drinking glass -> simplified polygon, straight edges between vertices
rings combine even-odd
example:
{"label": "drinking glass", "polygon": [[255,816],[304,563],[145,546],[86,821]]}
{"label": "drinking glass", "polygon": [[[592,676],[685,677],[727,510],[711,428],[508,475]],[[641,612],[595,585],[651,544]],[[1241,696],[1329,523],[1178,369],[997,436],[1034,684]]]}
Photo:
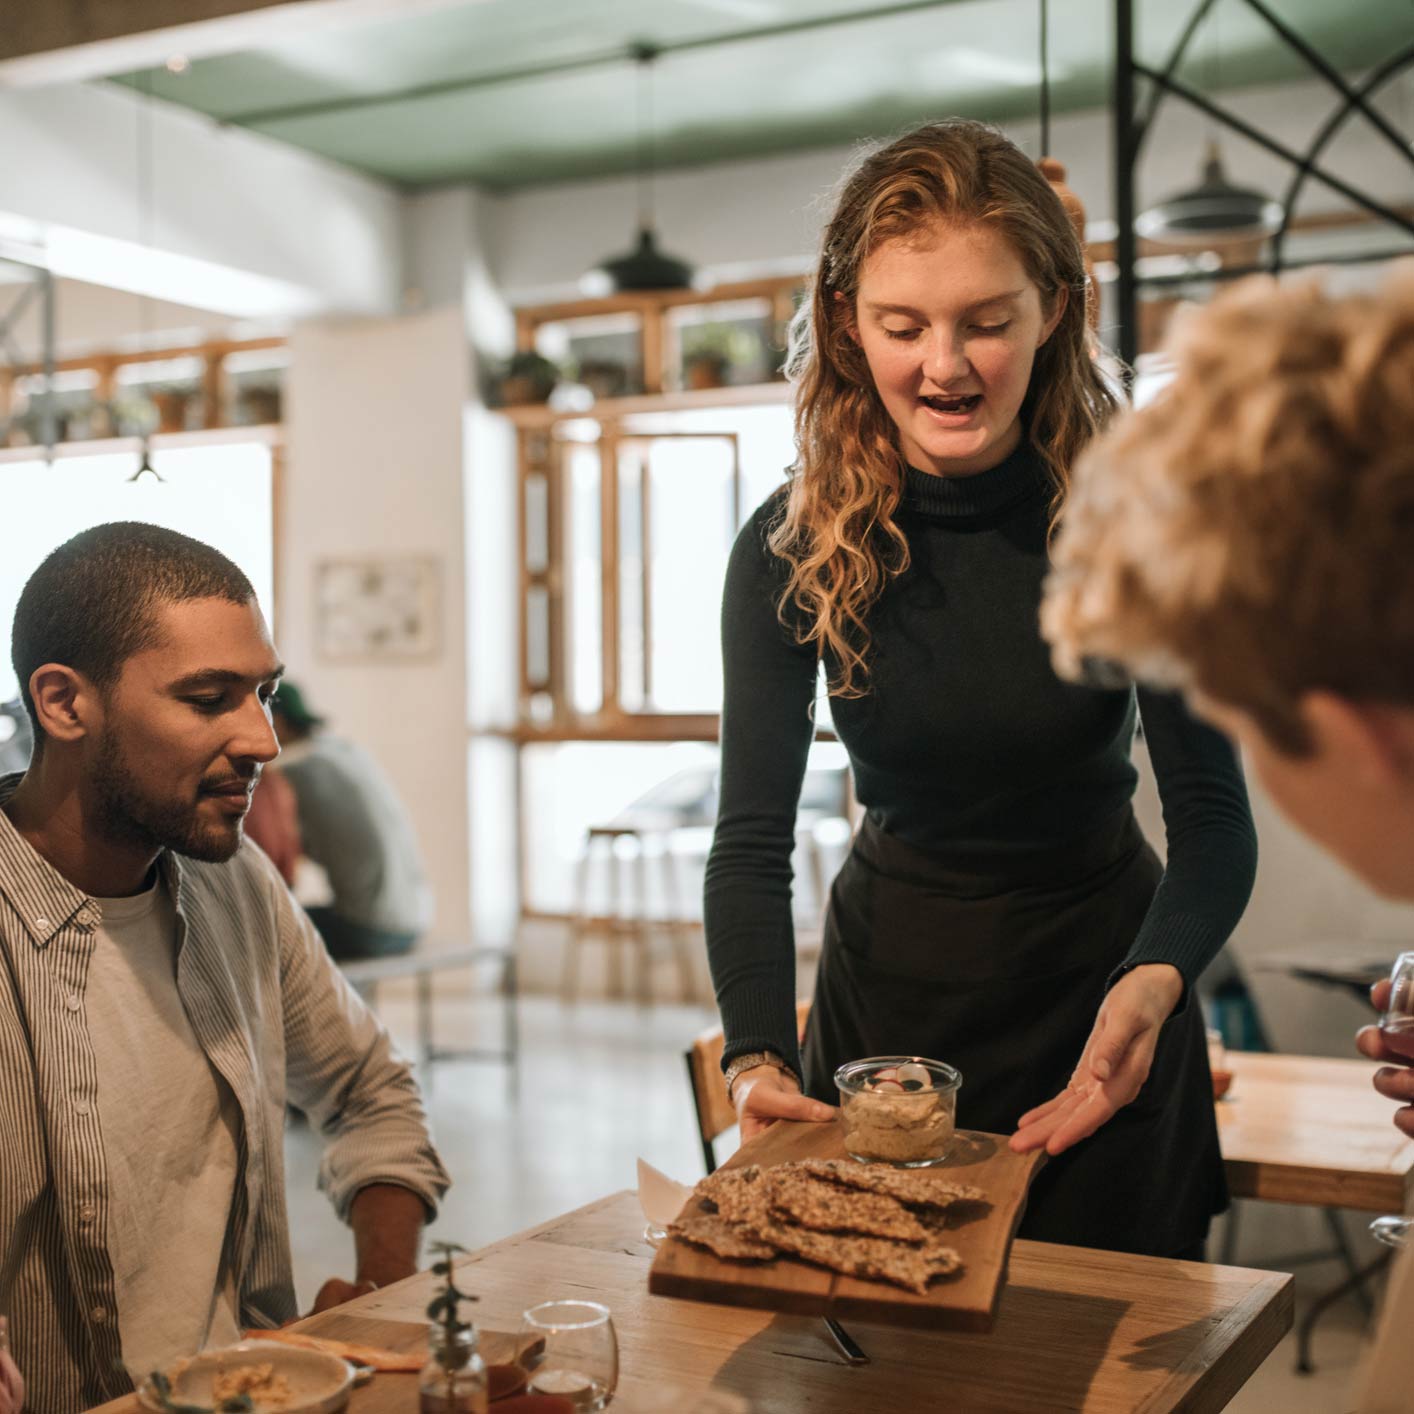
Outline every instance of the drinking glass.
{"label": "drinking glass", "polygon": [[604,1410],[612,1400],[618,1375],[618,1356],[616,1336],[608,1308],[598,1302],[562,1300],[543,1303],[524,1311],[520,1331],[520,1363],[527,1373],[529,1394],[555,1395],[569,1399],[577,1413]]}
{"label": "drinking glass", "polygon": [[[1380,1018],[1379,1030],[1387,1048],[1414,1063],[1414,952],[1403,952],[1397,957],[1391,973],[1391,993],[1387,1009]],[[1388,1246],[1402,1249],[1409,1241],[1414,1219],[1396,1214],[1376,1218],[1370,1225],[1371,1236]]]}

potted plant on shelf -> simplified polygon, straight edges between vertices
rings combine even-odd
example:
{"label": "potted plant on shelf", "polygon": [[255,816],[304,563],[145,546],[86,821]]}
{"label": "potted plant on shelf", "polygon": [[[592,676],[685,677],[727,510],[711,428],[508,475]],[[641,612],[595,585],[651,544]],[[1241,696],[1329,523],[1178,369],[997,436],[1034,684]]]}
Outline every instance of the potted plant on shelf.
{"label": "potted plant on shelf", "polygon": [[505,365],[500,377],[498,389],[500,403],[504,406],[546,403],[562,375],[562,370],[555,362],[535,351],[521,351],[513,355]]}
{"label": "potted plant on shelf", "polygon": [[163,433],[181,432],[186,429],[188,408],[193,390],[188,384],[152,384],[145,392],[156,413],[156,431]]}
{"label": "potted plant on shelf", "polygon": [[727,322],[715,321],[685,328],[682,333],[683,375],[684,386],[690,389],[705,389],[727,386],[733,368],[748,368],[761,360],[759,343],[746,328]]}

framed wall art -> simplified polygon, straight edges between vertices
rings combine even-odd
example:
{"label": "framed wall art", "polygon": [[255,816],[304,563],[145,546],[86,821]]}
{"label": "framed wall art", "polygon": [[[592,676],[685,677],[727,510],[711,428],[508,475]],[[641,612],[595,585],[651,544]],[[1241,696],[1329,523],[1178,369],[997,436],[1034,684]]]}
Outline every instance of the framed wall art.
{"label": "framed wall art", "polygon": [[440,562],[430,557],[372,557],[321,561],[315,567],[315,640],[318,657],[330,661],[402,661],[434,658],[440,650]]}

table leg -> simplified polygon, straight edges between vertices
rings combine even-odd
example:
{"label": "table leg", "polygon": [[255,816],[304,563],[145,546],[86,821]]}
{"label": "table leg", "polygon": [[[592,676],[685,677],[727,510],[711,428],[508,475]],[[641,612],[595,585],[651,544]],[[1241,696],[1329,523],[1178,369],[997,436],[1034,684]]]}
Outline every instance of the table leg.
{"label": "table leg", "polygon": [[1296,1369],[1301,1375],[1315,1372],[1311,1357],[1311,1347],[1315,1325],[1323,1314],[1349,1291],[1360,1288],[1365,1282],[1379,1273],[1389,1264],[1394,1253],[1387,1251],[1380,1254],[1364,1267],[1357,1269],[1342,1282],[1318,1298],[1306,1313],[1298,1327],[1298,1351]]}

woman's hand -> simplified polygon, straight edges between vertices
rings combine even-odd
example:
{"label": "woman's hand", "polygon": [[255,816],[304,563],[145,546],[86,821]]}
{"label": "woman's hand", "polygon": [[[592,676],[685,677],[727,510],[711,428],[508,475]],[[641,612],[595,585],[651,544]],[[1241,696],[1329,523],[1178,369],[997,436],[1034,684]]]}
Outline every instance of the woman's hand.
{"label": "woman's hand", "polygon": [[1101,1006],[1094,1027],[1068,1087],[1052,1100],[1024,1114],[1009,1144],[1013,1151],[1023,1153],[1043,1148],[1054,1156],[1092,1134],[1138,1095],[1151,1069],[1160,1030],[1183,994],[1182,976],[1172,965],[1160,963],[1137,966],[1112,987]]}
{"label": "woman's hand", "polygon": [[763,1132],[779,1119],[822,1122],[832,1119],[837,1111],[832,1107],[804,1096],[793,1077],[778,1067],[769,1064],[754,1067],[740,1073],[732,1084],[732,1100],[736,1111],[743,1144]]}

